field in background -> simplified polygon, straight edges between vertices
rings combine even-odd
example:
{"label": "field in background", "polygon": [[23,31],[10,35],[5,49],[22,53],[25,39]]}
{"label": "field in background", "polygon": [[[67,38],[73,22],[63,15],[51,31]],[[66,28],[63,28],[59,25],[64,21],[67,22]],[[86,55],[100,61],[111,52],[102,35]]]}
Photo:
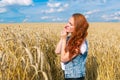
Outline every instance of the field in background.
{"label": "field in background", "polygon": [[[60,64],[60,56],[59,56],[54,53],[55,47],[60,37],[60,32],[65,24],[63,23],[24,23],[20,24],[0,24],[0,80],[63,80],[63,75]],[[88,32],[88,37],[87,37],[89,44],[89,50],[87,62],[86,67],[87,68],[86,73],[86,80],[120,80],[120,31],[120,26],[119,28],[120,23],[90,23],[90,26]]]}

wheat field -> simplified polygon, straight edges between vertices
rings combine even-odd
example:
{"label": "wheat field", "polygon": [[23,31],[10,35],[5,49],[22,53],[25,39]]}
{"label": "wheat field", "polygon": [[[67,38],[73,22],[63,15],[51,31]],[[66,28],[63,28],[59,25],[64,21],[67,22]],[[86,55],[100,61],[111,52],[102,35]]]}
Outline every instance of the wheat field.
{"label": "wheat field", "polygon": [[[65,24],[66,23],[18,23],[14,24],[0,24],[0,80],[64,80],[63,75],[60,64],[60,56],[55,54],[54,52],[56,45],[60,38],[60,32]],[[120,80],[120,30],[120,26],[119,28],[120,23],[90,23],[90,25],[88,31],[88,35],[87,39],[89,44],[89,49],[87,61],[86,66],[86,75],[85,79],[88,80]]]}

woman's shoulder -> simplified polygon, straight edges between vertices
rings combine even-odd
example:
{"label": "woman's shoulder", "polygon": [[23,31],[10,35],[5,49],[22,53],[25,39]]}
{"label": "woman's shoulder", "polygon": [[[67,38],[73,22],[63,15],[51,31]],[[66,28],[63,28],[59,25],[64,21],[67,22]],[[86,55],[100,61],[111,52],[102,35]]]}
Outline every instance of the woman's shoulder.
{"label": "woman's shoulder", "polygon": [[87,45],[88,47],[88,40],[86,39],[84,40],[82,45]]}
{"label": "woman's shoulder", "polygon": [[88,41],[89,40],[85,39],[85,44],[89,45],[88,44]]}
{"label": "woman's shoulder", "polygon": [[83,54],[88,51],[88,40],[87,42],[86,38],[82,44],[80,50],[81,48],[81,53]]}

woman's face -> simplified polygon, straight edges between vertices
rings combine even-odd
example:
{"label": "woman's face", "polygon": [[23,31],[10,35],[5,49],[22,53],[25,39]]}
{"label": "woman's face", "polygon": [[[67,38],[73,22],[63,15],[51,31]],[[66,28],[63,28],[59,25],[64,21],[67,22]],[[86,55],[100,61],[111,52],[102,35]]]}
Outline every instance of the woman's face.
{"label": "woman's face", "polygon": [[74,25],[74,19],[75,18],[71,17],[68,22],[64,28],[65,28],[66,32],[70,33],[74,31],[75,26]]}

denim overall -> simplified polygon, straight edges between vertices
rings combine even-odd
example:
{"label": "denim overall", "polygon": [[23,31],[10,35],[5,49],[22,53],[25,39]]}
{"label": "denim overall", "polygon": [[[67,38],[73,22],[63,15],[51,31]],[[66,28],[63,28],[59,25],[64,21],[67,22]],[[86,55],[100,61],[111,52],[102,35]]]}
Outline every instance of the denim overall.
{"label": "denim overall", "polygon": [[86,51],[82,54],[80,54],[74,58],[70,61],[66,63],[64,63],[65,68],[64,73],[65,71],[65,78],[76,78],[85,77],[85,73],[86,67],[85,69],[86,60],[88,52],[88,45],[87,41],[85,41],[86,49]]}

